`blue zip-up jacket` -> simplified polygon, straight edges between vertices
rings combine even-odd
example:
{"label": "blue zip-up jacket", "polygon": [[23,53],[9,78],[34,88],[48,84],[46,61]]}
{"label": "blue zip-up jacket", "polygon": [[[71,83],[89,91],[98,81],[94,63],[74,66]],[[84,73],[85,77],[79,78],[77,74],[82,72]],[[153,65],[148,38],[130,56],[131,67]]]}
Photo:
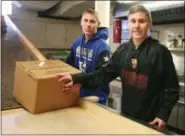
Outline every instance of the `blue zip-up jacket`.
{"label": "blue zip-up jacket", "polygon": [[[101,66],[105,65],[108,60],[110,56],[110,49],[106,41],[108,37],[108,28],[104,27],[100,27],[97,31],[87,43],[85,43],[85,35],[83,34],[75,40],[73,44],[72,45],[71,52],[67,59],[66,58],[66,63],[67,63],[76,68],[80,70],[84,73],[88,73],[100,68]],[[80,93],[80,97],[82,97],[94,95],[99,97],[99,103],[104,104],[106,104],[106,101],[108,97],[110,91],[109,88],[109,84],[107,83],[100,87],[89,90],[81,88]]]}

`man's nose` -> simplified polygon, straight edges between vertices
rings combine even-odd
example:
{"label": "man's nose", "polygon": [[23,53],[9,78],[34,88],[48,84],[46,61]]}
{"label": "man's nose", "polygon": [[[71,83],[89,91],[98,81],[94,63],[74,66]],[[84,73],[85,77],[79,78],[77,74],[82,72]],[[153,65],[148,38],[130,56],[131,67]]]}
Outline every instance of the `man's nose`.
{"label": "man's nose", "polygon": [[140,25],[139,22],[136,22],[134,25],[135,28],[139,28]]}
{"label": "man's nose", "polygon": [[136,22],[136,28],[139,28],[140,26],[139,22]]}
{"label": "man's nose", "polygon": [[90,26],[90,22],[88,20],[87,25],[89,28]]}

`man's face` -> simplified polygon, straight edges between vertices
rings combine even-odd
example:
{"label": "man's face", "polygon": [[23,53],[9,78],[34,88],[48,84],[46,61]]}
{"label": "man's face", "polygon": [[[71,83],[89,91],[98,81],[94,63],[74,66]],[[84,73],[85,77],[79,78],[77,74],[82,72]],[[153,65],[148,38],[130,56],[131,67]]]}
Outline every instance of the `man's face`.
{"label": "man's face", "polygon": [[152,24],[152,23],[149,19],[144,12],[140,11],[129,15],[128,20],[128,28],[132,38],[135,39],[143,39],[147,37],[147,34],[148,30]]}
{"label": "man's face", "polygon": [[95,16],[92,15],[88,13],[87,13],[83,15],[81,22],[82,30],[85,34],[86,36],[90,36],[97,32],[97,28],[99,27],[99,24],[96,19]]}

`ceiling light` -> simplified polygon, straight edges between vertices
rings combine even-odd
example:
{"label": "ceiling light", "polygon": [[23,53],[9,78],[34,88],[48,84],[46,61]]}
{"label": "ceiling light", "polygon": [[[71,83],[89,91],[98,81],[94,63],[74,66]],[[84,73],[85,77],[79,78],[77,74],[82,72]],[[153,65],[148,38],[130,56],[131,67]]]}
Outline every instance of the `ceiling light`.
{"label": "ceiling light", "polygon": [[126,4],[135,2],[137,1],[117,1],[120,3],[125,3]]}

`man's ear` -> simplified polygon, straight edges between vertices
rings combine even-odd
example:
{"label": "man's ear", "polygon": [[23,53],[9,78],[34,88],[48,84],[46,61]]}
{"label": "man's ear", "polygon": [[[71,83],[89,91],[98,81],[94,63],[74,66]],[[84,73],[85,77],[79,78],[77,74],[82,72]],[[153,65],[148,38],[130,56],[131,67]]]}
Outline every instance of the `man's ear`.
{"label": "man's ear", "polygon": [[99,29],[100,25],[100,22],[97,22],[98,24],[97,28],[98,27]]}
{"label": "man's ear", "polygon": [[82,27],[82,21],[81,19],[80,24]]}
{"label": "man's ear", "polygon": [[153,27],[152,26],[152,21],[150,21],[149,24],[149,28]]}

